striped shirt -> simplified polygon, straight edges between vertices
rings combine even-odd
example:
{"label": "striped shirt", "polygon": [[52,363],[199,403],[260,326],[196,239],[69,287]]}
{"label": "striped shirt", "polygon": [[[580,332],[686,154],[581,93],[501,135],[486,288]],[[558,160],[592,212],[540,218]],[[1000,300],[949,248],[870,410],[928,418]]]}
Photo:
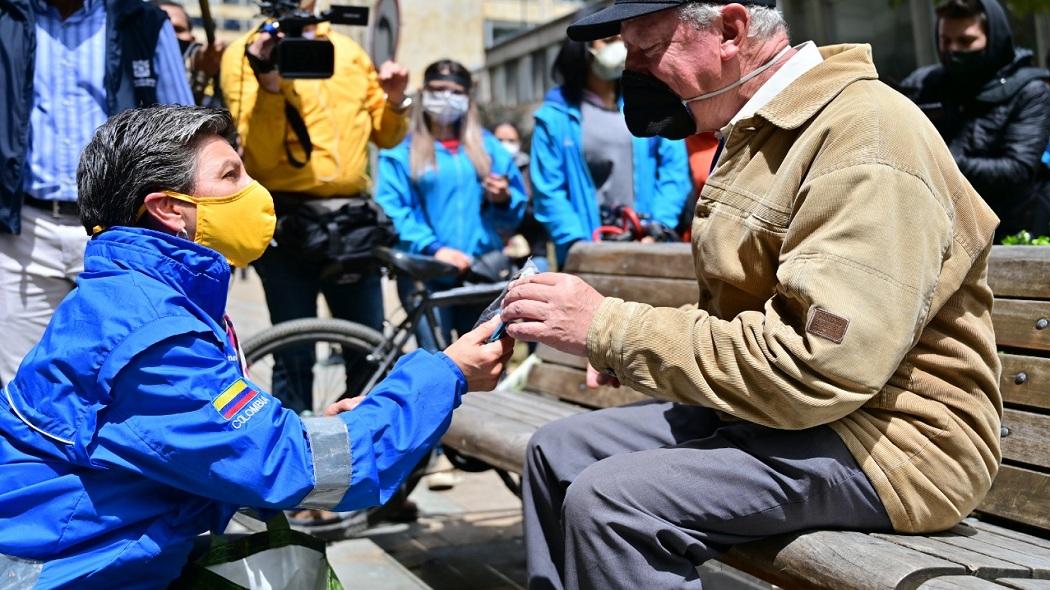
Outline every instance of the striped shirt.
{"label": "striped shirt", "polygon": [[[106,0],[86,0],[81,8],[64,20],[55,8],[43,0],[34,0],[32,4],[36,19],[36,40],[33,107],[30,117],[30,134],[24,190],[35,198],[73,202],[77,198],[76,171],[80,154],[97,129],[108,117],[104,82],[106,65]],[[160,103],[193,104],[193,98],[187,83],[183,60],[170,22],[166,22],[160,32],[153,62],[157,80],[157,98]]]}

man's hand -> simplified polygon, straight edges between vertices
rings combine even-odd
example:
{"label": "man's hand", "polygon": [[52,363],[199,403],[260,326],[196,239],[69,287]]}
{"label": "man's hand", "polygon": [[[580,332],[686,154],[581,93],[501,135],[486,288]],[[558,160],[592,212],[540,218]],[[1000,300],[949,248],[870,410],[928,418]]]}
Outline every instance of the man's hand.
{"label": "man's hand", "polygon": [[485,199],[494,204],[502,204],[507,203],[510,199],[509,181],[507,177],[496,174],[489,174],[484,180],[482,184]]}
{"label": "man's hand", "polygon": [[217,39],[214,44],[206,44],[194,53],[192,57],[192,68],[197,71],[201,71],[210,78],[213,77],[219,73],[222,56],[226,48],[226,42]]}
{"label": "man's hand", "polygon": [[586,341],[592,319],[604,297],[579,278],[571,275],[551,273],[544,273],[513,282],[503,303],[502,318],[507,324],[507,334],[517,340],[543,343],[561,351],[579,356],[587,356]]}
{"label": "man's hand", "polygon": [[326,408],[323,413],[324,416],[329,417],[335,416],[344,412],[350,411],[357,407],[365,398],[365,396],[356,396],[356,397],[339,400]]}
{"label": "man's hand", "polygon": [[609,386],[614,388],[618,388],[622,385],[617,378],[598,371],[588,362],[587,366],[586,381],[587,388],[596,389],[602,386]]}
{"label": "man's hand", "polygon": [[464,253],[455,249],[447,247],[442,247],[434,254],[434,258],[440,261],[457,267],[462,273],[469,269],[472,263],[472,259]]}
{"label": "man's hand", "polygon": [[499,324],[499,318],[496,317],[463,336],[444,351],[457,365],[466,377],[468,384],[468,391],[489,391],[495,388],[497,382],[513,352],[513,340],[505,337],[494,343],[486,344],[486,340],[491,336]]}
{"label": "man's hand", "polygon": [[386,61],[381,66],[378,72],[378,79],[380,86],[387,96],[387,100],[394,105],[400,105],[404,100],[406,91],[409,81],[409,71],[403,66],[397,63],[390,61]]}

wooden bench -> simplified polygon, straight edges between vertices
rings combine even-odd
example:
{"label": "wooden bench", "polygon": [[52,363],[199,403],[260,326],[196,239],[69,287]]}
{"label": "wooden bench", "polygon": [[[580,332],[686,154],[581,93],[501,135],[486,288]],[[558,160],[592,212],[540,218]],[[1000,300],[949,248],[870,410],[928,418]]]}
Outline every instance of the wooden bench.
{"label": "wooden bench", "polygon": [[[991,258],[989,280],[996,295],[993,315],[1003,364],[1002,389],[1006,407],[1003,423],[1003,464],[993,487],[975,515],[945,534],[918,536],[822,531],[779,537],[734,548],[722,562],[785,588],[870,589],[1012,588],[1016,590],[1050,590],[1050,270],[1050,247],[996,247]],[[527,442],[534,431],[549,421],[598,408],[615,406],[646,398],[627,388],[588,390],[585,385],[585,360],[541,347],[530,361],[523,390],[465,396],[443,443],[498,468],[520,474]],[[603,294],[660,306],[676,306],[697,301],[698,289],[688,245],[580,244],[573,249],[565,271],[579,275]]]}

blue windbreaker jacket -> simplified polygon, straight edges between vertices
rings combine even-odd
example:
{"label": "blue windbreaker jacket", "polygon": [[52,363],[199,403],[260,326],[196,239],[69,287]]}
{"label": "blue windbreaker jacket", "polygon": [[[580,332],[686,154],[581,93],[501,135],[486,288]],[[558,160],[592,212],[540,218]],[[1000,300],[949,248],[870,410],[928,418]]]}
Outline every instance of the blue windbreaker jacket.
{"label": "blue windbreaker jacket", "polygon": [[[563,264],[572,244],[580,240],[591,241],[593,232],[601,225],[595,185],[583,155],[582,118],[580,107],[566,101],[559,86],[547,93],[543,104],[535,113],[535,125],[532,138],[530,177],[533,188],[535,216],[547,229],[555,243],[559,265]],[[634,138],[634,209],[669,228],[675,228],[692,187],[685,142],[656,138]]]}
{"label": "blue windbreaker jacket", "polygon": [[481,180],[463,149],[451,152],[438,142],[434,142],[436,166],[424,173],[418,181],[412,179],[410,161],[411,135],[396,147],[380,152],[375,199],[393,221],[398,232],[401,248],[412,253],[431,255],[441,247],[451,247],[473,257],[503,248],[503,238],[515,230],[523,217],[527,203],[523,180],[513,158],[492,135],[486,132],[483,136],[484,146],[492,161],[492,172],[509,178],[511,199],[505,206],[495,206],[484,199]]}
{"label": "blue windbreaker jacket", "polygon": [[230,270],[220,253],[170,235],[137,228],[114,228],[90,240],[76,290],[59,306],[45,334],[0,396],[0,571],[22,577],[25,588],[164,588],[179,575],[195,536],[206,531],[221,532],[238,506],[278,509],[306,506],[345,510],[384,503],[423,455],[443,434],[467,384],[450,358],[419,351],[405,358],[359,407],[338,417],[301,419],[247,380],[225,329],[224,316]]}

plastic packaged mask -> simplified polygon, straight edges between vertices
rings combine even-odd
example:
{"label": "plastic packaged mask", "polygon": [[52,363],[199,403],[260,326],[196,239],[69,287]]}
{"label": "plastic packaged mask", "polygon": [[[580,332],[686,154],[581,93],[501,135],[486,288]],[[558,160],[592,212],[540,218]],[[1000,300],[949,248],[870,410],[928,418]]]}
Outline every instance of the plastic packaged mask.
{"label": "plastic packaged mask", "polygon": [[223,254],[232,266],[244,268],[263,254],[273,238],[276,222],[274,205],[270,192],[256,181],[252,181],[248,186],[230,196],[202,198],[166,190],[166,195],[178,200],[196,205],[196,229],[193,242],[211,248]]}

